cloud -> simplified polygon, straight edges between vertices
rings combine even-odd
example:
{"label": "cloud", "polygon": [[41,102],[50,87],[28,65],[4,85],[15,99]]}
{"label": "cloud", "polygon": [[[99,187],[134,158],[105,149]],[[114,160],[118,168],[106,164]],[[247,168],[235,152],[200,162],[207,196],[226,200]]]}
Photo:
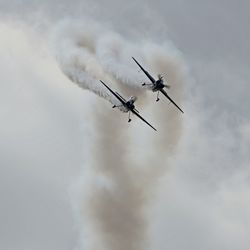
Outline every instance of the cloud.
{"label": "cloud", "polygon": [[[74,100],[69,90],[63,87],[67,82],[58,69],[56,63],[44,48],[40,38],[23,25],[0,23],[0,34],[1,40],[0,45],[1,57],[0,62],[1,72],[0,115],[1,119],[0,168],[1,226],[0,247],[4,249],[26,249],[30,248],[43,249],[66,249],[70,246],[74,246],[76,240],[70,205],[67,198],[69,179],[80,164],[81,160],[81,141],[77,139],[77,133],[72,133],[72,121],[77,122],[75,105],[70,105]],[[72,136],[76,139],[74,144],[71,140]],[[61,240],[62,235],[65,235],[65,240]]]}

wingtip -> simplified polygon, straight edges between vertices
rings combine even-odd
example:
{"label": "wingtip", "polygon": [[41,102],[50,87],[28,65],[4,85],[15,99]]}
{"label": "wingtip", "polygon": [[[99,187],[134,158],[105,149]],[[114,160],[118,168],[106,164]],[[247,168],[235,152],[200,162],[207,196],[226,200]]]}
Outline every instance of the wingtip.
{"label": "wingtip", "polygon": [[134,61],[135,62],[138,64],[138,62],[133,56],[132,58]]}
{"label": "wingtip", "polygon": [[150,127],[157,132],[157,129],[152,126]]}
{"label": "wingtip", "polygon": [[106,85],[102,80],[98,80],[104,85]]}

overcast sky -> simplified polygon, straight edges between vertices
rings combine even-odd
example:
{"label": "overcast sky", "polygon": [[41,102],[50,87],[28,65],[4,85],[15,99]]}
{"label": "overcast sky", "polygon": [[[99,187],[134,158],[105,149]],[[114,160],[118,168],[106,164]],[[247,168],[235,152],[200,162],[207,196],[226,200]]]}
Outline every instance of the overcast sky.
{"label": "overcast sky", "polygon": [[22,250],[35,249],[58,250],[75,249],[79,241],[79,225],[72,211],[72,186],[87,162],[86,148],[93,132],[87,119],[96,97],[78,88],[63,75],[50,49],[50,36],[54,26],[60,21],[66,18],[90,18],[105,24],[131,40],[145,39],[157,42],[171,40],[182,53],[190,72],[191,80],[184,87],[184,99],[182,105],[185,111],[183,122],[184,131],[176,154],[171,157],[171,171],[159,181],[158,191],[149,218],[149,226],[152,249],[189,250],[233,250],[237,249],[246,250],[250,248],[250,172],[249,168],[250,156],[250,108],[249,65],[250,61],[249,2],[244,0],[236,1],[231,0],[203,1],[194,0],[158,1],[87,1],[34,1],[0,0],[0,164],[0,248],[8,250]]}

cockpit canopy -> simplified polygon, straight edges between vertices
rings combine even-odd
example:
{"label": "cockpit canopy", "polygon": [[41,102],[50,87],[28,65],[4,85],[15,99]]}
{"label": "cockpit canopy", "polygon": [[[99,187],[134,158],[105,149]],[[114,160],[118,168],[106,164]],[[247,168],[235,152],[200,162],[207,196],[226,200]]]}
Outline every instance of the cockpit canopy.
{"label": "cockpit canopy", "polygon": [[131,96],[129,100],[130,101],[133,103],[137,100],[137,97],[135,96]]}

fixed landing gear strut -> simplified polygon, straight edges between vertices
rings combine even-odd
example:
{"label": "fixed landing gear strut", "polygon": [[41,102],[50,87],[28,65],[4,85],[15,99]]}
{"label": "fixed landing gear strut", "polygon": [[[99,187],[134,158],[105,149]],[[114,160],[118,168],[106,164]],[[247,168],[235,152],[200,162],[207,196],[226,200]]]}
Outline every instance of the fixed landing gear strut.
{"label": "fixed landing gear strut", "polygon": [[128,122],[131,122],[130,114],[130,110],[129,112],[129,116],[128,119],[129,117]]}
{"label": "fixed landing gear strut", "polygon": [[160,99],[159,98],[159,90],[157,93],[157,97],[156,101],[157,103]]}

